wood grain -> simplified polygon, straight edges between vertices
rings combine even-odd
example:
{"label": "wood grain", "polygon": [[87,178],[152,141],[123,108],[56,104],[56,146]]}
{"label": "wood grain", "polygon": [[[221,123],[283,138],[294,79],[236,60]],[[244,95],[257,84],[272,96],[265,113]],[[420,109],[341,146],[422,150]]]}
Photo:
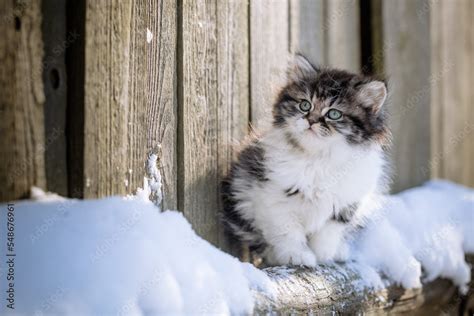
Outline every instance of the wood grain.
{"label": "wood grain", "polygon": [[[271,267],[263,270],[268,276],[275,290],[276,295],[272,297],[264,292],[254,291],[255,303],[254,314],[306,314],[329,315],[389,315],[406,313],[410,315],[468,315],[460,312],[464,309],[462,302],[467,299],[459,295],[457,287],[446,279],[439,279],[423,284],[423,288],[405,289],[390,283],[389,279],[384,279],[384,284],[390,284],[385,288],[377,290],[363,286],[366,282],[355,268],[345,264],[328,264],[320,265],[315,268],[293,267]],[[467,262],[473,262],[473,256],[467,258]],[[472,298],[473,283],[470,284]]]}
{"label": "wood grain", "polygon": [[423,172],[430,159],[430,41],[429,14],[420,14],[428,4],[426,0],[404,0],[395,2],[383,1],[383,11],[384,47],[391,47],[385,51],[384,69],[389,79],[389,98],[388,104],[390,115],[390,123],[393,134],[393,144],[391,154],[393,162],[393,191],[397,192],[404,189],[421,184],[429,178],[429,172]]}
{"label": "wood grain", "polygon": [[[132,42],[134,54],[132,73],[145,74],[141,76],[134,76],[130,85],[133,89],[129,95],[133,96],[132,109],[129,118],[135,131],[130,135],[136,135],[135,140],[129,139],[133,143],[140,143],[141,150],[133,150],[130,154],[134,161],[140,162],[143,167],[143,161],[147,154],[154,152],[158,154],[159,169],[162,175],[164,200],[163,209],[174,209],[178,208],[177,195],[177,120],[178,103],[176,76],[177,76],[176,61],[177,10],[175,2],[170,0],[162,1],[148,0],[134,3],[134,20],[136,24]],[[131,183],[139,184],[144,180],[141,173],[133,173]],[[147,33],[153,37],[147,39]]]}
{"label": "wood grain", "polygon": [[[217,154],[218,182],[228,173],[230,165],[237,152],[238,144],[247,136],[249,123],[249,95],[250,91],[249,80],[249,29],[248,4],[239,0],[230,0],[226,1],[217,1],[217,113],[218,117],[217,124],[218,135]],[[227,247],[222,225],[215,223],[219,229],[219,247]],[[221,209],[221,200],[218,196],[218,210]]]}
{"label": "wood grain", "polygon": [[89,198],[117,194],[123,194],[127,192],[124,182],[127,176],[126,159],[128,146],[127,139],[127,117],[130,110],[129,92],[130,38],[130,31],[132,7],[131,1],[114,2],[110,1],[88,1],[86,5],[85,46],[85,106],[84,174],[85,180],[84,197]]}
{"label": "wood grain", "polygon": [[216,225],[216,217],[218,189],[217,172],[217,141],[218,137],[217,122],[217,67],[216,4],[212,1],[183,1],[181,10],[180,59],[180,71],[178,76],[180,84],[179,113],[179,152],[178,207],[192,224],[198,234],[216,245],[218,241],[218,229]]}
{"label": "wood grain", "polygon": [[292,54],[297,53],[301,53],[306,56],[314,63],[322,65],[326,62],[325,50],[324,11],[324,0],[290,0],[290,11],[289,18],[290,36],[289,40],[290,44],[290,51]]}
{"label": "wood grain", "polygon": [[360,40],[359,0],[325,0],[325,7],[326,13],[324,26],[324,30],[326,34],[326,64],[330,66],[352,71],[359,72],[361,67]]}
{"label": "wood grain", "polygon": [[176,6],[173,1],[158,1],[124,1],[119,3],[110,1],[89,1],[86,6],[85,77],[85,122],[84,197],[91,197],[131,193],[138,187],[143,187],[143,178],[146,174],[145,165],[149,154],[154,153],[159,155],[159,164],[164,180],[165,207],[173,208],[177,207],[176,192],[176,105]]}
{"label": "wood grain", "polygon": [[472,87],[474,83],[474,63],[473,59],[474,49],[474,2],[466,0],[458,0],[446,2],[436,2],[431,4],[431,35],[433,39],[432,46],[432,73],[431,80],[433,87],[431,92],[432,98],[432,146],[430,163],[426,170],[431,169],[434,177],[446,178],[470,186],[474,186],[474,144],[472,140],[474,132],[474,93]]}
{"label": "wood grain", "polygon": [[45,99],[42,79],[43,61],[43,48],[41,24],[41,1],[33,1],[24,3],[9,1],[0,1],[2,36],[0,40],[0,114],[1,118],[0,123],[0,201],[5,201],[17,199],[27,196],[31,186],[35,185],[45,189],[46,185],[44,152],[45,153],[44,114],[43,115]]}
{"label": "wood grain", "polygon": [[271,116],[272,105],[276,96],[277,91],[282,84],[289,57],[289,23],[288,19],[289,13],[289,5],[287,0],[250,0],[250,35],[251,103],[251,121],[254,126],[258,128],[265,128]]}
{"label": "wood grain", "polygon": [[245,135],[248,118],[248,60],[247,56],[248,46],[246,38],[248,30],[247,21],[247,7],[244,2],[236,1],[225,2],[211,1],[182,1],[181,24],[179,82],[180,124],[179,137],[179,207],[199,234],[215,244],[219,244],[219,231],[217,215],[220,203],[219,188],[222,173],[227,170],[232,154],[232,140],[241,138]]}

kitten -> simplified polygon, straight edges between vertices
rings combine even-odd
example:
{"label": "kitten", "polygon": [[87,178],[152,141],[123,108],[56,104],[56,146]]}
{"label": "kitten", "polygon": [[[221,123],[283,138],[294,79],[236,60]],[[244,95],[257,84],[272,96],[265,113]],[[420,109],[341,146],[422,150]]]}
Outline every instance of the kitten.
{"label": "kitten", "polygon": [[386,188],[384,149],[390,139],[384,107],[387,91],[385,83],[372,78],[333,69],[323,69],[315,67],[303,56],[297,55],[293,64],[288,70],[286,86],[281,90],[273,107],[273,126],[260,137],[253,139],[240,153],[229,174],[222,184],[223,218],[227,233],[231,239],[248,243],[250,250],[259,252],[268,264],[288,264],[314,266],[318,262],[344,260],[347,254],[345,239],[368,215],[365,207],[373,196]]}

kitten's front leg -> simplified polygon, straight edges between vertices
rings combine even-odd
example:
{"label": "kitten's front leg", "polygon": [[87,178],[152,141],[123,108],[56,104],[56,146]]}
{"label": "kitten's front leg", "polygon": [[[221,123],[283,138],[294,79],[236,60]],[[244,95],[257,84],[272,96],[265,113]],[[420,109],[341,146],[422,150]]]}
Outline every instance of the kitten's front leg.
{"label": "kitten's front leg", "polygon": [[311,248],[314,252],[318,261],[323,262],[338,260],[343,261],[347,259],[349,250],[347,245],[344,241],[345,235],[350,229],[351,224],[350,223],[353,219],[359,207],[359,202],[354,202],[340,209],[336,213],[334,205],[333,208],[333,214],[322,227],[319,231],[313,234],[310,238],[309,243]]}
{"label": "kitten's front leg", "polygon": [[344,260],[347,255],[347,245],[344,244],[344,238],[347,228],[347,224],[342,223],[332,220],[328,220],[328,221],[321,229],[321,230],[311,236],[309,241],[309,245],[315,254],[318,262],[327,262],[337,260]]}
{"label": "kitten's front leg", "polygon": [[282,212],[273,213],[271,220],[268,220],[263,230],[264,236],[269,245],[266,252],[265,257],[269,264],[274,265],[285,265],[289,264],[298,265],[303,265],[313,267],[316,265],[316,258],[314,254],[308,246],[307,242],[307,238],[302,225],[297,218],[286,210]]}

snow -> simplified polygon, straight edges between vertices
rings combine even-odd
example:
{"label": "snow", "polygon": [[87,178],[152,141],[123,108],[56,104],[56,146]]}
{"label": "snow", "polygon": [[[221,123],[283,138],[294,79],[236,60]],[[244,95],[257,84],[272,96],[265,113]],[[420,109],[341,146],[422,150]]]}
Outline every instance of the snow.
{"label": "snow", "polygon": [[[424,186],[407,190],[397,195],[385,197],[382,207],[374,214],[366,229],[362,230],[352,243],[351,258],[364,266],[372,267],[388,277],[396,283],[406,288],[420,287],[422,280],[430,281],[440,277],[451,279],[464,293],[467,289],[467,284],[470,280],[470,268],[465,259],[465,253],[474,253],[474,190],[445,181],[429,181]],[[380,280],[372,277],[367,284],[376,287],[380,287]]]}
{"label": "snow", "polygon": [[[149,196],[161,196],[160,178],[155,157],[150,156],[147,166],[151,178],[144,181],[145,187],[134,196],[108,198],[84,201],[68,199],[33,188],[31,200],[15,202],[15,313],[22,315],[79,314],[84,315],[217,314],[246,314],[251,312],[254,305],[252,291],[259,290],[274,294],[272,283],[265,273],[221,251],[196,235],[182,213],[171,211],[161,212],[157,205],[149,200]],[[421,187],[383,198],[367,227],[359,232],[351,242],[348,268],[358,272],[361,277],[355,287],[363,289],[368,287],[381,288],[387,285],[387,276],[392,282],[407,287],[420,287],[422,282],[441,277],[450,278],[464,292],[470,279],[470,271],[464,257],[464,253],[474,253],[474,190],[444,181],[432,181]],[[0,290],[5,303],[7,286],[6,277],[7,270],[6,261],[2,259],[0,266]],[[6,243],[1,242],[0,254],[7,254]],[[0,225],[5,228],[6,216],[1,216]],[[2,303],[1,314],[11,311]],[[8,205],[0,205],[3,210]]]}
{"label": "snow", "polygon": [[[161,212],[153,203],[148,201],[149,189],[142,190],[139,196],[122,198],[116,197],[85,201],[65,199],[53,194],[42,194],[38,189],[33,189],[34,201],[19,201],[15,203],[15,313],[22,315],[48,315],[52,314],[97,315],[208,314],[250,313],[253,307],[252,289],[271,290],[271,286],[266,275],[249,264],[243,263],[216,248],[196,235],[181,213],[171,211]],[[5,303],[7,285],[5,281],[6,260],[2,260],[0,290]],[[0,248],[2,254],[6,254],[6,243],[2,242]],[[11,312],[3,303],[0,314]],[[4,228],[6,218],[2,215],[1,224]]]}
{"label": "snow", "polygon": [[146,30],[146,39],[147,43],[151,43],[151,42],[153,38],[153,34],[148,27]]}
{"label": "snow", "polygon": [[148,178],[143,179],[145,180],[144,187],[149,188],[150,192],[149,198],[158,206],[159,206],[162,200],[162,192],[161,188],[162,184],[162,180],[161,175],[158,169],[157,164],[158,156],[155,154],[150,154],[146,163]]}

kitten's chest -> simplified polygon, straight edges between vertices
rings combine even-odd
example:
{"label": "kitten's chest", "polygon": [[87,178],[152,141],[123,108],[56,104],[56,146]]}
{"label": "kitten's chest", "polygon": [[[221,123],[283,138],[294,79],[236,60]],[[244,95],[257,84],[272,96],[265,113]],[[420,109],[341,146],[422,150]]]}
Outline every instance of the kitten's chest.
{"label": "kitten's chest", "polygon": [[310,159],[306,157],[286,157],[282,156],[274,161],[272,168],[272,180],[276,181],[280,186],[289,192],[298,192],[302,198],[308,202],[312,202],[321,201],[322,199],[329,200],[334,204],[344,205],[359,200],[366,194],[375,190],[379,179],[382,174],[382,168],[383,160],[380,152],[374,151],[369,151],[365,152],[356,152],[344,159],[339,159],[329,156],[323,156]]}

